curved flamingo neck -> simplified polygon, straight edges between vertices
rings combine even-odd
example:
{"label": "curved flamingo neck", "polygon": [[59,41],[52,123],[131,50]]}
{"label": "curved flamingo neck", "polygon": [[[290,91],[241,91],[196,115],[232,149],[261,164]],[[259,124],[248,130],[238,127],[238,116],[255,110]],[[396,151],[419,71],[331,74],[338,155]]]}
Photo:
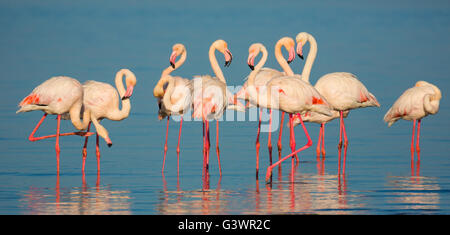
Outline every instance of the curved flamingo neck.
{"label": "curved flamingo neck", "polygon": [[275,55],[276,59],[282,68],[286,75],[291,76],[295,74],[288,64],[283,56],[281,50],[282,45],[283,47],[283,40],[280,40],[276,43],[275,48]]}
{"label": "curved flamingo neck", "polygon": [[131,106],[130,99],[128,98],[124,100],[120,99],[125,95],[126,90],[123,84],[123,77],[125,76],[126,79],[128,79],[132,76],[134,76],[130,71],[126,69],[123,69],[116,73],[115,81],[116,87],[118,91],[119,95],[119,99],[122,100],[122,107],[120,110],[118,106],[113,108],[115,109],[110,111],[110,115],[109,113],[108,119],[113,120],[120,120],[124,119],[128,116],[131,109]]}
{"label": "curved flamingo neck", "polygon": [[84,109],[83,114],[83,118],[82,122],[80,119],[80,115],[82,107],[82,101],[81,99],[78,101],[70,108],[69,113],[71,121],[75,128],[79,130],[83,130],[87,128],[89,124],[90,120],[90,110],[86,109]]}
{"label": "curved flamingo neck", "polygon": [[312,35],[308,34],[306,34],[307,36],[307,40],[310,44],[310,48],[304,67],[301,76],[302,80],[308,83],[309,83],[309,79],[311,70],[316,57],[318,48],[317,47],[317,43],[315,39]]}
{"label": "curved flamingo neck", "polygon": [[211,66],[217,78],[218,78],[223,82],[226,84],[226,81],[223,74],[222,70],[221,70],[215,55],[215,53],[216,47],[214,42],[210,47],[209,52],[209,58]]}
{"label": "curved flamingo neck", "polygon": [[[252,99],[257,101],[259,105],[266,106],[268,101],[271,99],[267,98],[270,96],[270,92],[268,90],[266,94],[267,96],[268,97],[260,98],[258,99],[259,96],[255,86],[254,85],[254,81],[256,76],[264,65],[267,59],[268,55],[268,53],[265,47],[261,44],[260,49],[262,53],[262,57],[258,63],[255,67],[255,68],[249,75],[248,81],[248,85],[247,90],[248,88],[249,97],[252,97]],[[261,88],[258,89],[262,89],[262,86]]]}
{"label": "curved flamingo neck", "polygon": [[171,74],[171,72],[172,72],[177,69],[182,65],[183,65],[187,57],[187,53],[184,49],[181,55],[179,60],[175,62],[175,68],[174,68],[171,66],[169,66],[165,69],[163,71],[161,75],[161,77]]}
{"label": "curved flamingo neck", "polygon": [[255,67],[253,71],[249,74],[248,83],[249,86],[254,86],[254,81],[256,76],[259,72],[260,70],[264,65],[268,57],[268,53],[266,49],[262,44],[260,47],[260,49],[262,53],[262,57],[258,63]]}

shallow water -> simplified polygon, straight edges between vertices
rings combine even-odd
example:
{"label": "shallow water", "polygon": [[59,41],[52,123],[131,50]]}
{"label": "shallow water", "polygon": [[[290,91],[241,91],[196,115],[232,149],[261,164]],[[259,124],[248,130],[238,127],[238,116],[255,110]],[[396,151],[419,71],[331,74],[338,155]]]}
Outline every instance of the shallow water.
{"label": "shallow water", "polygon": [[[292,214],[450,214],[450,166],[449,103],[445,93],[450,86],[448,78],[450,60],[449,45],[450,5],[446,1],[425,5],[420,2],[380,2],[363,5],[353,2],[337,5],[332,2],[312,3],[281,2],[277,5],[270,5],[259,1],[223,2],[219,5],[194,1],[163,3],[118,2],[74,3],[47,2],[43,4],[32,1],[3,1],[0,5],[0,52],[0,67],[3,72],[0,114],[0,214]],[[157,104],[150,92],[168,62],[172,44],[182,41],[188,49],[188,58],[184,66],[173,74],[191,78],[196,74],[212,74],[206,55],[210,43],[218,38],[226,39],[233,54],[233,62],[230,68],[222,69],[229,85],[240,85],[249,72],[246,62],[249,45],[254,42],[265,43],[271,54],[275,42],[282,36],[294,36],[301,31],[311,32],[318,41],[319,53],[311,73],[312,83],[328,72],[347,71],[356,74],[383,106],[352,111],[346,121],[349,144],[345,176],[338,176],[338,125],[336,121],[327,124],[325,137],[327,154],[323,165],[314,155],[320,125],[306,123],[314,145],[300,154],[300,163],[291,172],[291,160],[273,170],[272,184],[266,184],[264,178],[269,162],[267,147],[267,133],[262,133],[259,181],[255,179],[255,153],[256,121],[236,121],[220,121],[220,150],[222,173],[220,177],[215,150],[215,123],[211,123],[211,158],[209,174],[202,173],[202,122],[194,121],[184,123],[181,141],[180,170],[178,175],[176,148],[179,122],[171,120],[165,174],[161,174],[166,121],[157,121]],[[81,150],[84,140],[79,137],[61,137],[61,173],[56,175],[54,139],[28,143],[27,137],[42,116],[40,112],[15,114],[17,103],[35,87],[51,76],[62,75],[72,76],[83,82],[90,79],[113,83],[114,73],[124,66],[136,73],[138,82],[131,100],[132,110],[129,118],[120,122],[101,121],[109,131],[114,145],[110,148],[101,140],[101,172],[97,175],[95,153],[95,138],[90,138],[85,175],[81,173]],[[425,118],[422,123],[420,168],[415,160],[412,169],[410,153],[411,122],[400,121],[389,128],[382,121],[383,116],[397,97],[418,80],[426,80],[439,86],[443,94],[439,113]],[[37,136],[55,133],[56,120],[52,117],[46,119]],[[303,130],[296,128],[297,148],[306,143]],[[290,152],[286,128],[283,137],[283,157]],[[272,133],[274,162],[277,158],[277,131]],[[299,74],[304,62],[297,58],[291,66]],[[272,56],[268,58],[267,67],[279,68]],[[73,131],[70,123],[63,122],[62,131]],[[229,115],[237,117],[234,111],[227,111]]]}

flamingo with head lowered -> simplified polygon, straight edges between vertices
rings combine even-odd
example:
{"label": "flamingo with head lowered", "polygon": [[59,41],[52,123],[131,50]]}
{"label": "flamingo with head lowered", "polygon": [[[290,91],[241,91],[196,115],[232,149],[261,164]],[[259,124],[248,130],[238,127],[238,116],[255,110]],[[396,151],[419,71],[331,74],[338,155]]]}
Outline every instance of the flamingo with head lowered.
{"label": "flamingo with head lowered", "polygon": [[418,156],[418,161],[420,161],[420,150],[419,143],[420,133],[421,119],[431,114],[436,114],[439,109],[440,100],[442,96],[440,89],[436,86],[425,81],[417,81],[414,87],[408,89],[396,100],[392,106],[384,116],[384,121],[387,122],[389,127],[398,120],[401,119],[413,121],[413,127],[411,145],[411,162],[413,162],[414,154],[414,135],[416,127],[416,120],[417,122],[417,134],[416,149]]}
{"label": "flamingo with head lowered", "polygon": [[[116,89],[111,84],[95,81],[87,81],[83,84],[84,94],[83,98],[84,110],[90,113],[89,119],[94,125],[96,129],[96,145],[97,167],[97,171],[100,172],[100,159],[99,136],[103,138],[107,143],[108,147],[112,147],[112,142],[106,129],[99,122],[104,118],[115,121],[120,121],[128,117],[131,109],[130,97],[132,96],[134,88],[136,85],[136,78],[133,72],[127,69],[121,69],[116,73],[115,80]],[[86,137],[83,149],[83,165],[82,169],[84,173],[85,166],[85,162],[87,154],[86,149],[87,147],[88,137]],[[125,75],[126,90],[123,84],[123,78]],[[119,108],[119,101],[121,98],[122,108]],[[88,131],[90,127],[90,123],[89,121]]]}
{"label": "flamingo with head lowered", "polygon": [[[170,73],[181,66],[186,59],[187,55],[186,49],[184,45],[178,43],[173,46],[171,55],[169,61],[171,65],[163,71],[160,79],[154,88],[153,94],[158,100],[159,111],[158,114],[159,121],[166,117],[167,117],[167,122],[166,135],[164,149],[164,156],[162,170],[164,172],[165,161],[167,150],[167,144],[169,121],[171,115],[180,115],[181,117],[179,132],[177,149],[178,165],[178,172],[179,170],[180,141],[183,119],[182,115],[188,111],[192,104],[192,100],[191,96],[192,92],[192,86],[190,80],[177,76],[171,76]],[[181,56],[177,62],[176,59],[179,56]]]}
{"label": "flamingo with head lowered", "polygon": [[[357,77],[353,74],[345,72],[334,72],[322,76],[316,83],[314,87],[321,95],[327,99],[332,109],[339,112],[340,122],[340,139],[338,147],[339,151],[339,175],[340,171],[342,141],[342,135],[344,135],[344,154],[342,174],[345,175],[345,167],[348,142],[344,122],[343,120],[345,113],[352,109],[375,106],[379,107],[380,105],[374,95],[370,93],[363,83],[359,81]],[[309,83],[309,75],[317,53],[317,45],[316,41],[312,35],[305,32],[301,32],[296,36],[297,46],[297,53],[299,57],[303,57],[303,47],[309,40],[311,47],[301,77],[303,81]],[[323,122],[321,131],[324,135],[324,126],[326,122]],[[332,119],[327,118],[328,121]],[[334,118],[337,115],[333,115]]]}
{"label": "flamingo with head lowered", "polygon": [[[88,136],[94,133],[84,132],[60,133],[60,122],[63,115],[69,113],[72,124],[79,130],[83,130],[87,128],[89,121],[89,112],[85,111],[83,115],[83,121],[80,120],[80,114],[83,102],[83,89],[81,84],[75,79],[64,76],[59,76],[48,79],[37,87],[18,104],[20,108],[16,113],[40,110],[44,112],[43,116],[32,132],[29,137],[30,142],[48,138],[56,137],[56,142],[55,146],[57,161],[57,173],[59,173],[59,163],[60,155],[59,138],[60,136],[73,135]],[[34,135],[48,114],[52,114],[57,115],[57,126],[56,135],[51,135],[39,137],[34,137]]]}
{"label": "flamingo with head lowered", "polygon": [[[254,58],[262,51],[266,51],[266,48],[260,43],[255,43],[250,46],[249,51],[249,67],[255,69],[249,74],[247,91],[249,95],[249,99],[251,103],[260,105],[262,107],[280,110],[289,113],[291,137],[293,136],[293,131],[292,116],[308,111],[314,111],[328,115],[332,115],[327,101],[311,85],[294,76],[284,76],[272,78],[266,85],[266,89],[260,89],[255,86],[255,76],[262,67],[267,59],[267,53],[263,53],[263,56],[256,66],[254,64]],[[291,145],[292,153],[286,156],[267,168],[266,181],[269,181],[273,168],[291,156],[293,162],[294,160],[293,156],[299,152],[311,146],[312,142],[306,129],[302,121],[301,123],[308,141],[307,144],[299,149],[295,150],[295,144],[291,138]]]}

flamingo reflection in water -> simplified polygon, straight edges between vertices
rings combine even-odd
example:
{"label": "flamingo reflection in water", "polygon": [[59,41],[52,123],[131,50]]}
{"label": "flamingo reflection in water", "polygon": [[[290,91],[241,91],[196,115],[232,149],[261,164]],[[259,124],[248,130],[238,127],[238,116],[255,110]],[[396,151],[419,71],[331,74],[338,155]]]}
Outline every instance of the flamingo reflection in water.
{"label": "flamingo reflection in water", "polygon": [[96,186],[94,187],[89,187],[86,183],[85,175],[83,173],[82,183],[82,187],[74,187],[67,189],[60,187],[60,176],[56,175],[56,183],[54,191],[50,188],[36,188],[32,187],[29,191],[25,192],[22,199],[20,200],[24,207],[29,208],[27,213],[34,214],[81,215],[118,214],[128,215],[132,213],[130,208],[131,202],[130,192],[126,190],[111,190],[109,186],[100,186],[100,175],[97,173]]}
{"label": "flamingo reflection in water", "polygon": [[182,190],[180,185],[179,176],[177,174],[177,185],[175,191],[169,189],[164,174],[162,174],[163,186],[162,195],[160,198],[160,205],[156,208],[160,214],[224,214],[227,210],[227,201],[222,198],[223,194],[225,197],[233,192],[221,190],[221,176],[219,176],[216,189],[211,189],[209,172],[207,169],[202,176],[202,187],[198,190]]}

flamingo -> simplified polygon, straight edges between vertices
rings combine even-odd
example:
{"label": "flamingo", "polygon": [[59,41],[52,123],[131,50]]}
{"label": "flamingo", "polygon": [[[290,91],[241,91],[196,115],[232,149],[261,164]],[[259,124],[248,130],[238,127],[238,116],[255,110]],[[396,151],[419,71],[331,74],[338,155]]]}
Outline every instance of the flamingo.
{"label": "flamingo", "polygon": [[[341,154],[342,142],[342,133],[344,136],[344,157],[342,174],[345,175],[346,154],[348,143],[344,121],[343,122],[344,112],[358,108],[375,106],[379,107],[380,105],[376,98],[358,79],[354,74],[343,72],[335,72],[324,75],[318,80],[314,86],[319,93],[328,100],[332,108],[340,113],[340,139],[338,147],[339,151],[339,175],[340,173]],[[317,53],[317,45],[316,41],[312,35],[305,32],[301,32],[296,36],[297,46],[297,53],[299,57],[303,57],[302,48],[308,40],[310,42],[311,48],[301,76],[302,80],[309,83],[309,77],[312,66]],[[323,123],[321,131],[324,134],[324,127],[325,123]]]}
{"label": "flamingo", "polygon": [[[276,43],[275,48],[275,56],[280,65],[284,71],[284,73],[274,69],[265,67],[260,69],[255,78],[255,86],[261,88],[265,86],[269,80],[275,77],[282,76],[291,75],[295,75],[289,65],[295,58],[295,43],[293,39],[288,37],[283,37]],[[259,165],[259,150],[260,144],[259,140],[260,132],[262,109],[258,107],[259,111],[259,119],[257,135],[256,142],[256,174],[258,177]],[[246,89],[248,86],[248,75],[247,79],[240,90],[236,93],[236,97],[240,99],[244,99],[245,101],[249,101],[249,98]],[[272,164],[272,155],[271,132],[272,114],[272,110],[270,110],[269,131],[268,144],[268,148],[270,156],[270,164]],[[278,150],[280,156],[281,148],[281,141],[282,127],[284,118],[284,114],[283,112],[280,127],[280,132],[278,144]],[[289,57],[287,61],[283,58],[281,50],[283,46],[289,53]],[[253,66],[250,64],[254,64],[254,57],[248,58],[253,61],[248,61],[249,66]],[[263,50],[262,53],[266,53],[268,52]]]}
{"label": "flamingo", "polygon": [[[108,131],[99,123],[104,118],[115,121],[120,121],[128,117],[131,109],[130,97],[132,96],[134,88],[136,84],[136,78],[133,72],[127,69],[121,69],[116,74],[115,79],[115,83],[117,90],[110,84],[96,81],[86,81],[83,85],[84,93],[83,102],[85,110],[90,112],[89,120],[94,124],[96,131],[96,147],[97,167],[97,171],[100,172],[100,159],[99,136],[103,138],[110,148],[112,145],[112,141],[110,140]],[[83,165],[82,170],[84,173],[85,165],[85,161],[87,154],[86,149],[87,147],[88,137],[86,137],[83,149]],[[126,91],[122,80],[124,75],[126,78]],[[121,98],[122,108],[119,110],[119,98]],[[90,123],[89,121],[88,130],[90,129]]]}
{"label": "flamingo", "polygon": [[204,167],[208,170],[209,164],[209,149],[210,145],[209,140],[209,119],[216,119],[216,151],[218,159],[219,171],[221,176],[220,154],[219,145],[219,120],[226,108],[231,108],[239,110],[243,107],[226,87],[226,81],[215,56],[215,51],[218,50],[225,56],[225,67],[229,66],[232,60],[232,55],[228,48],[227,44],[224,40],[220,39],[212,43],[209,50],[209,58],[212,69],[216,76],[215,78],[208,75],[197,76],[192,80],[194,89],[193,98],[193,104],[194,108],[193,117],[202,119],[204,127],[203,136]]}
{"label": "flamingo", "polygon": [[[266,85],[266,89],[255,88],[255,79],[256,75],[262,67],[267,59],[267,50],[261,43],[251,44],[249,51],[249,66],[255,68],[250,74],[248,80],[248,85],[247,90],[249,97],[251,103],[260,105],[262,107],[274,109],[278,109],[289,114],[291,138],[293,135],[293,131],[292,118],[293,114],[302,113],[308,111],[315,111],[327,115],[331,115],[330,109],[328,103],[325,98],[320,95],[311,85],[303,81],[296,76],[284,76],[272,78]],[[267,168],[266,181],[269,181],[273,168],[288,158],[293,156],[299,152],[311,146],[312,142],[302,121],[301,123],[308,141],[306,145],[295,151],[295,142],[291,139],[291,145],[292,153],[281,159]],[[254,66],[254,58],[263,50],[263,56],[256,66]],[[292,161],[292,166],[294,165]]]}
{"label": "flamingo", "polygon": [[[56,137],[56,142],[55,146],[57,161],[57,172],[59,175],[59,161],[60,157],[59,136],[73,135],[89,136],[94,133],[86,132],[60,133],[60,123],[62,116],[67,113],[70,113],[70,119],[75,128],[79,130],[83,130],[87,128],[89,121],[89,111],[84,112],[82,122],[80,119],[80,112],[82,108],[83,89],[81,84],[76,79],[64,76],[56,76],[47,80],[38,86],[18,104],[20,108],[16,113],[27,112],[36,110],[40,110],[44,112],[43,116],[29,136],[29,141],[35,141],[48,138]],[[51,135],[39,137],[34,137],[34,135],[48,114],[57,115],[57,126],[56,135]]]}
{"label": "flamingo", "polygon": [[413,127],[411,145],[411,162],[413,162],[414,154],[414,134],[416,127],[416,119],[417,121],[417,134],[416,149],[418,156],[418,161],[420,161],[420,149],[419,144],[421,120],[423,118],[430,114],[434,114],[438,113],[440,100],[442,96],[440,89],[436,86],[425,81],[417,81],[415,86],[406,90],[394,103],[384,116],[384,121],[387,122],[389,127],[398,120],[401,119],[413,121]]}
{"label": "flamingo", "polygon": [[[171,76],[170,73],[181,66],[186,59],[187,55],[186,49],[184,45],[180,43],[173,45],[170,60],[171,65],[163,71],[160,79],[154,89],[154,95],[158,100],[159,112],[158,117],[160,121],[167,116],[167,121],[166,136],[164,150],[164,157],[162,169],[162,172],[164,172],[165,161],[167,149],[167,142],[169,122],[171,115],[180,115],[181,117],[179,132],[177,150],[178,162],[179,164],[180,143],[180,139],[183,121],[182,115],[190,109],[191,103],[192,84],[190,80],[177,76]],[[180,59],[175,62],[176,58],[181,55]]]}

